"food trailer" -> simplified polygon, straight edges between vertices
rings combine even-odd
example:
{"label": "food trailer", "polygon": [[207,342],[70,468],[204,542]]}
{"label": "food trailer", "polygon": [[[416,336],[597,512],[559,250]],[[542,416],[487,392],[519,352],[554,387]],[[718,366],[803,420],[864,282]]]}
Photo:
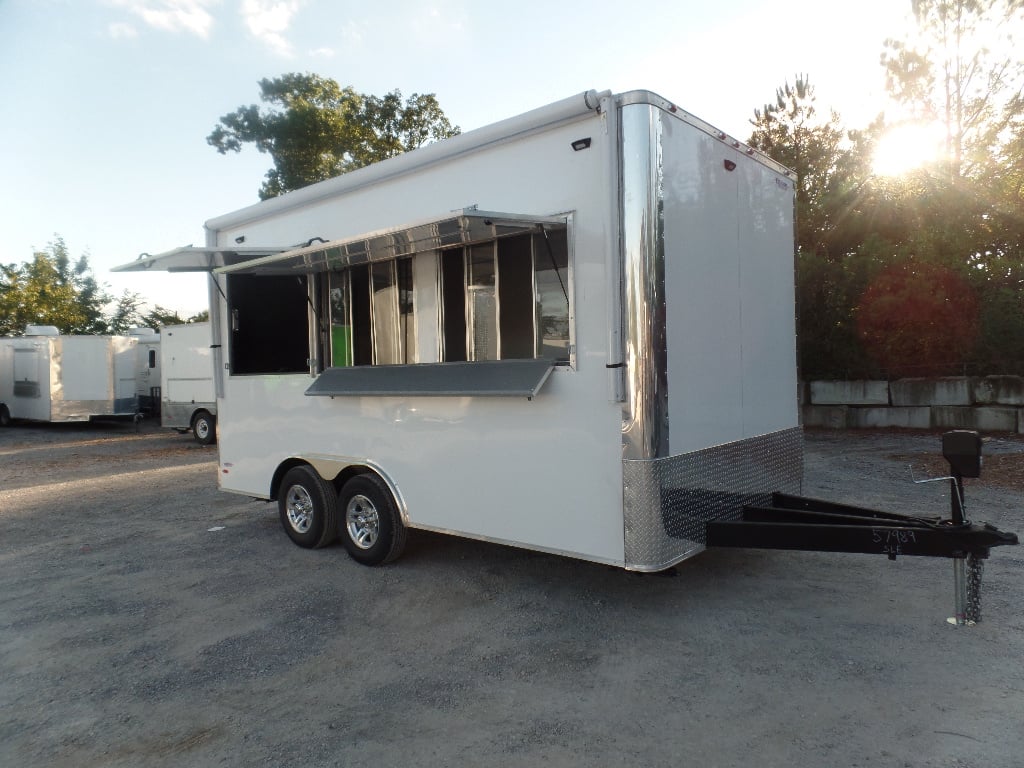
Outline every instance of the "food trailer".
{"label": "food trailer", "polygon": [[798,398],[794,280],[794,173],[652,92],[588,92],[210,220],[206,246],[143,256],[119,270],[208,270],[211,328],[219,426],[219,486],[224,490],[278,502],[283,528],[297,545],[319,548],[340,537],[353,558],[372,565],[397,558],[410,528],[449,533],[643,571],[664,570],[710,545],[758,546],[743,534],[730,538],[711,524],[742,521],[747,508],[772,508],[801,493],[803,447]]}

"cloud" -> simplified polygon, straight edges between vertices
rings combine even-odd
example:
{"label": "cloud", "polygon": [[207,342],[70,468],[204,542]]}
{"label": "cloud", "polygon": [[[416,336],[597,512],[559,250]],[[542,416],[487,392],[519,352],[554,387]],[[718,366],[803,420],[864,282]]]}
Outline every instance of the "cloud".
{"label": "cloud", "polygon": [[314,58],[333,58],[336,54],[335,49],[327,47],[321,47],[309,51],[309,55]]}
{"label": "cloud", "polygon": [[367,24],[363,22],[352,21],[350,20],[343,25],[340,31],[341,38],[347,44],[353,46],[360,46],[364,41]]}
{"label": "cloud", "polygon": [[[175,33],[183,31],[207,40],[215,20],[207,8],[217,4],[220,0],[108,0],[108,5],[124,9],[144,22],[149,27]],[[113,36],[132,36],[136,31],[130,24],[122,23],[111,25],[110,31]]]}
{"label": "cloud", "polygon": [[138,37],[138,31],[133,25],[122,22],[113,23],[108,26],[108,33],[112,39],[132,39]]}
{"label": "cloud", "polygon": [[247,28],[253,36],[264,43],[281,56],[288,57],[292,56],[292,45],[285,35],[302,3],[301,0],[243,0],[240,12]]}

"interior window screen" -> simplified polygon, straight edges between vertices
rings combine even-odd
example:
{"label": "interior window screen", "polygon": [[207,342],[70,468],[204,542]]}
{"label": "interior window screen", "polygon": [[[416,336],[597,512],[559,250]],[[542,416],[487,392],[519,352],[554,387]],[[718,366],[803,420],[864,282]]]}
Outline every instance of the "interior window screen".
{"label": "interior window screen", "polygon": [[401,363],[399,350],[400,344],[398,317],[397,290],[394,261],[371,264],[374,363],[380,365]]}
{"label": "interior window screen", "polygon": [[467,304],[469,309],[470,343],[469,358],[473,361],[498,359],[498,348],[495,249],[493,242],[482,245],[471,246],[467,258],[468,273],[467,288]]}
{"label": "interior window screen", "polygon": [[331,272],[329,280],[329,302],[331,323],[330,328],[331,366],[344,367],[353,365],[353,348],[352,323],[350,313],[350,304],[348,274],[344,272]]}
{"label": "interior window screen", "polygon": [[414,299],[412,259],[403,259],[396,262],[396,271],[398,291],[398,304],[399,322],[402,345],[401,363],[417,363],[416,346],[415,306]]}
{"label": "interior window screen", "polygon": [[501,359],[531,359],[535,357],[533,260],[531,250],[531,239],[529,235],[501,239],[497,243],[499,329],[499,352]]}
{"label": "interior window screen", "polygon": [[370,279],[369,266],[365,264],[353,267],[349,270],[351,311],[352,325],[351,329],[353,344],[353,365],[373,365],[372,319],[370,293]]}
{"label": "interior window screen", "polygon": [[568,295],[568,230],[561,228],[502,238],[462,248],[446,250],[440,255],[442,355],[444,361],[515,359],[545,359],[570,362],[570,317]]}
{"label": "interior window screen", "polygon": [[415,361],[415,311],[411,258],[397,261],[380,262],[355,266],[346,270],[331,273],[328,292],[331,317],[331,341],[332,365],[336,367],[409,363]]}
{"label": "interior window screen", "polygon": [[440,258],[441,282],[441,303],[442,361],[447,362],[459,362],[467,360],[465,286],[465,273],[464,252],[462,247],[441,252]]}
{"label": "interior window screen", "polygon": [[231,344],[229,352],[231,374],[309,373],[309,322],[306,276],[228,275],[227,292]]}
{"label": "interior window screen", "polygon": [[536,354],[538,358],[566,361],[570,359],[569,305],[568,296],[568,249],[567,234],[565,230],[554,230],[533,236],[536,289],[536,313],[538,330]]}

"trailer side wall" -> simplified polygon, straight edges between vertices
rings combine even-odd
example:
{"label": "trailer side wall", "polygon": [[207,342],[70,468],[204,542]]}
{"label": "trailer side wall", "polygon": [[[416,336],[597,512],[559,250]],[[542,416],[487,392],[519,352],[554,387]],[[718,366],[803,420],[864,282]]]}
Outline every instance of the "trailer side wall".
{"label": "trailer side wall", "polygon": [[161,425],[168,428],[189,429],[196,410],[205,410],[215,416],[217,412],[213,380],[213,369],[210,322],[165,326],[161,334]]}
{"label": "trailer side wall", "polygon": [[793,181],[790,174],[719,132],[710,131],[651,94],[638,94],[623,105],[623,213],[628,355],[628,392],[624,438],[626,565],[641,570],[658,570],[704,549],[708,521],[736,515],[745,503],[766,503],[773,491],[799,492],[802,474],[802,443],[797,403],[794,279]]}
{"label": "trailer side wall", "polygon": [[[576,365],[556,367],[537,397],[305,397],[309,375],[226,375],[220,409],[221,485],[224,489],[267,498],[276,469],[291,458],[312,462],[329,478],[347,463],[376,467],[395,486],[410,525],[618,564],[623,564],[621,432],[621,408],[609,397],[607,279],[608,249],[618,248],[617,223],[609,220],[608,168],[617,151],[603,129],[603,116],[588,113],[511,137],[446,160],[387,177],[380,168],[348,180],[345,192],[279,214],[253,218],[217,232],[216,243],[227,246],[243,236],[248,243],[290,245],[316,236],[331,240],[429,218],[475,205],[481,209],[539,216],[569,214],[570,266],[566,289],[571,299]],[[437,361],[437,254],[423,252],[414,258],[419,363]],[[231,319],[221,314],[221,345],[231,344]],[[589,137],[590,147],[574,151],[573,141]]]}

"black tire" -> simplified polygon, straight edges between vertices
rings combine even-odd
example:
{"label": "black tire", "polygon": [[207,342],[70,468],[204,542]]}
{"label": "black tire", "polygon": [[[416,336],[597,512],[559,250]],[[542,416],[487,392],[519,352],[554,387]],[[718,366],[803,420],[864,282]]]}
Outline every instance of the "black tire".
{"label": "black tire", "polygon": [[0,427],[6,427],[10,426],[12,421],[10,413],[8,408],[6,405],[0,404]]}
{"label": "black tire", "polygon": [[333,486],[323,480],[313,468],[307,465],[299,465],[288,470],[281,483],[278,494],[279,515],[284,530],[294,543],[305,548],[321,548],[331,543],[337,538],[337,494]]}
{"label": "black tire", "polygon": [[216,420],[214,416],[205,411],[199,411],[193,418],[191,428],[195,441],[201,445],[210,445],[216,442]]}
{"label": "black tire", "polygon": [[386,483],[376,474],[363,474],[352,478],[344,486],[339,496],[338,511],[338,531],[343,544],[352,558],[365,565],[378,565],[393,561],[401,555],[406,543],[407,530],[401,520],[397,505]]}

